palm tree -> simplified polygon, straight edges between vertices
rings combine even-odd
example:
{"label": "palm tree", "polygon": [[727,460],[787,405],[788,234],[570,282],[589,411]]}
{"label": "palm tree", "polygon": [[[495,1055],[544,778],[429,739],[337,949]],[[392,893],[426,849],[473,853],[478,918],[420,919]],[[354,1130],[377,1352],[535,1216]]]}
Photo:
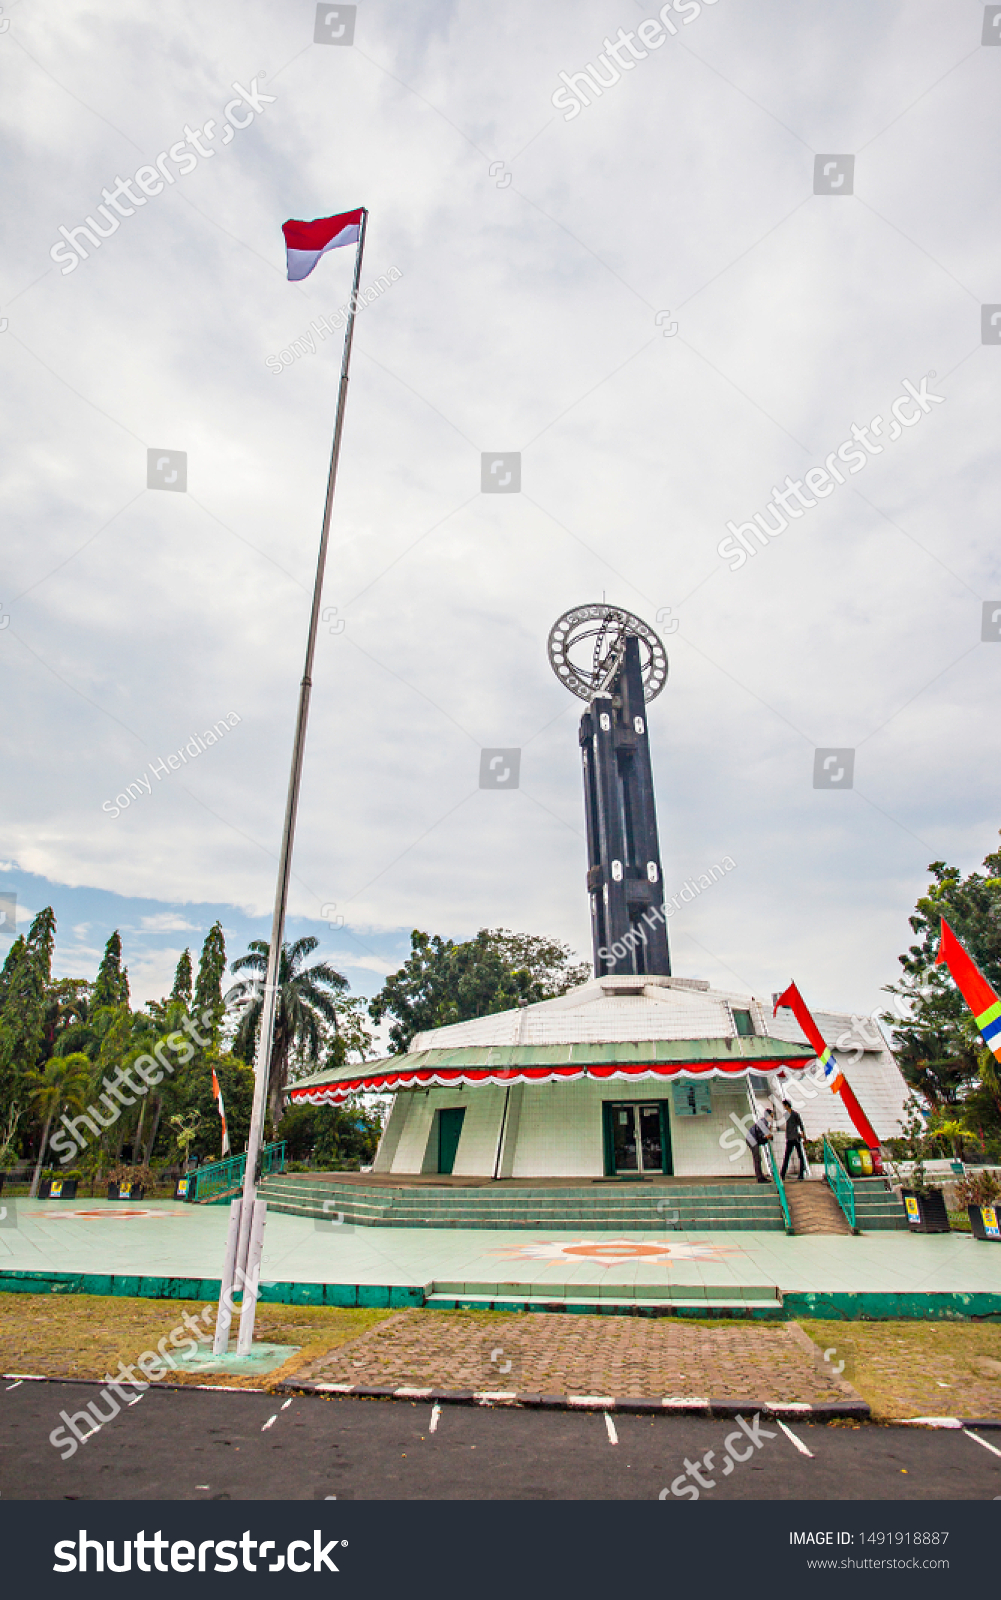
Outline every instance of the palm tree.
{"label": "palm tree", "polygon": [[[304,1050],[310,1060],[317,1060],[323,1037],[323,1021],[329,1022],[338,1033],[337,1011],[330,992],[344,993],[349,981],[324,961],[307,968],[304,961],[318,945],[317,937],[307,936],[283,945],[280,962],[268,1101],[273,1128],[277,1125],[282,1111],[281,1099],[287,1079],[289,1055],[294,1046]],[[232,963],[233,973],[248,968],[257,975],[236,985],[227,993],[225,1002],[243,1007],[233,1046],[234,1053],[247,1062],[253,1062],[263,1007],[263,988],[269,957],[269,942],[261,940],[251,940],[248,953]]]}
{"label": "palm tree", "polygon": [[82,1112],[89,1085],[92,1063],[82,1051],[67,1056],[50,1058],[41,1073],[33,1072],[28,1076],[32,1086],[31,1096],[45,1120],[36,1167],[30,1190],[30,1198],[36,1197],[52,1120],[65,1106]]}

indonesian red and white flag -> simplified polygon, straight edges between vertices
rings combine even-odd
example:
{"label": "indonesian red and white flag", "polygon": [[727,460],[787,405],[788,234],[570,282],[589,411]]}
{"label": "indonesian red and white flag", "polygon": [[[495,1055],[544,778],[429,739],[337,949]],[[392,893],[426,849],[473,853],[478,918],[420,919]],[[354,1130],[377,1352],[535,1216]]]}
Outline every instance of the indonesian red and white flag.
{"label": "indonesian red and white flag", "polygon": [[354,211],[311,221],[288,220],[282,225],[287,249],[288,281],[300,281],[310,274],[323,254],[331,250],[356,243],[359,239],[364,207]]}
{"label": "indonesian red and white flag", "polygon": [[215,1069],[212,1069],[212,1086],[213,1094],[216,1100],[222,1127],[222,1145],[221,1154],[223,1158],[230,1154],[230,1143],[227,1126],[223,1097]]}

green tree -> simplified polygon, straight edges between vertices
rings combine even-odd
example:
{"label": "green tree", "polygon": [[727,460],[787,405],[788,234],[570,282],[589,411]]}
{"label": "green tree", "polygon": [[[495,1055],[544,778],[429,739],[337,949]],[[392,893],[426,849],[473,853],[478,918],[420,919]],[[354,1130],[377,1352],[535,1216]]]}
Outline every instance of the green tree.
{"label": "green tree", "polygon": [[119,931],[115,930],[108,939],[94,986],[92,1004],[94,1010],[117,1007],[129,1004],[129,994],[127,972],[122,969],[122,945]]}
{"label": "green tree", "polygon": [[570,947],[544,936],[517,934],[505,929],[481,929],[473,939],[460,943],[416,930],[411,933],[411,955],[399,971],[389,976],[370,1004],[370,1015],[378,1024],[386,1015],[394,1019],[388,1032],[393,1053],[406,1053],[415,1033],[553,998],[586,981],[590,972],[588,964],[576,960]]}
{"label": "green tree", "polygon": [[186,1010],[190,1011],[192,1000],[192,990],[193,980],[191,954],[190,949],[185,949],[178,961],[171,993],[169,998],[182,1004]]}
{"label": "green tree", "polygon": [[[369,1025],[368,1001],[360,995],[340,998],[337,1004],[337,1029],[324,1028],[325,1054],[323,1063],[325,1067],[338,1067],[354,1059],[361,1063],[374,1055],[374,1036]],[[290,1058],[289,1080],[315,1071],[315,1061],[293,1063]]]}
{"label": "green tree", "polygon": [[191,1152],[203,1160],[216,1161],[221,1157],[221,1128],[217,1103],[212,1092],[212,1070],[216,1072],[224,1101],[231,1151],[235,1156],[246,1147],[253,1098],[254,1076],[252,1069],[229,1052],[209,1049],[202,1060],[195,1059],[179,1071],[172,1090],[171,1105],[179,1109],[199,1112],[202,1116]]}
{"label": "green tree", "polygon": [[54,1117],[67,1107],[79,1111],[83,1110],[90,1078],[91,1062],[86,1055],[79,1053],[71,1056],[50,1058],[41,1073],[32,1072],[29,1076],[31,1097],[39,1114],[44,1120],[37,1161],[30,1189],[30,1198],[36,1198],[51,1126]]}
{"label": "green tree", "polygon": [[290,1161],[308,1161],[319,1170],[358,1170],[360,1166],[372,1164],[381,1131],[381,1118],[378,1111],[352,1099],[339,1106],[291,1106],[282,1120],[281,1136],[287,1143],[287,1154]]}
{"label": "green tree", "polygon": [[0,976],[0,1097],[6,1106],[16,1101],[25,1078],[46,1055],[45,1022],[47,992],[51,984],[51,964],[56,924],[53,908],[47,907],[33,919],[27,935],[18,937],[9,951]]}
{"label": "green tree", "polygon": [[222,979],[226,966],[226,946],[221,924],[217,919],[206,936],[201,953],[194,995],[194,1013],[200,1017],[207,1011],[211,1016],[211,1021],[208,1025],[215,1043],[226,1008],[222,990]]}
{"label": "green tree", "polygon": [[[278,987],[268,1099],[272,1126],[276,1128],[282,1113],[282,1095],[287,1083],[290,1054],[297,1048],[309,1062],[317,1062],[324,1035],[324,1020],[337,1032],[339,1015],[333,997],[348,989],[348,980],[324,961],[305,967],[306,958],[318,947],[318,939],[308,936],[283,945],[279,962]],[[232,963],[233,972],[248,970],[258,975],[235,985],[228,993],[226,1001],[243,1007],[233,1046],[234,1053],[249,1064],[254,1060],[263,1007],[262,995],[270,948],[268,941],[253,940],[247,954]]]}
{"label": "green tree", "polygon": [[1001,993],[1001,852],[994,852],[984,857],[984,872],[975,871],[964,878],[958,869],[938,860],[928,866],[933,878],[925,894],[919,897],[909,921],[915,940],[901,957],[902,979],[886,988],[903,1002],[906,1020],[889,1013],[883,1018],[893,1027],[893,1048],[907,1082],[921,1093],[935,1111],[944,1114],[975,1098],[979,1128],[1001,1129],[1001,1092],[994,1058],[984,1046],[973,1018],[945,965],[935,965],[941,934],[941,921],[944,916],[993,987]]}
{"label": "green tree", "polygon": [[82,1051],[89,1053],[88,1046],[93,1046],[93,1032],[89,1025],[91,983],[83,979],[60,979],[50,984],[47,988],[44,1019],[45,1054],[65,1056]]}

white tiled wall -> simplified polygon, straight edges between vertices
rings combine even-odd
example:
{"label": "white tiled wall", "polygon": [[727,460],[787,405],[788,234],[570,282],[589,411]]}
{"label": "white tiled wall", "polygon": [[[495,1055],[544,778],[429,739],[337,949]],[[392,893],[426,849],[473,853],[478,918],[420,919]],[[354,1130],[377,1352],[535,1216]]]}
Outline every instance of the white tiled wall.
{"label": "white tiled wall", "polygon": [[[602,1103],[607,1100],[641,1102],[666,1099],[669,1105],[674,1175],[751,1177],[754,1165],[731,1114],[744,1115],[749,1107],[743,1084],[711,1082],[711,1114],[682,1118],[674,1114],[670,1084],[654,1081],[643,1084],[619,1084],[582,1080],[567,1084],[516,1086],[511,1096],[521,1098],[516,1123],[509,1122],[502,1175],[517,1177],[598,1177],[604,1174]],[[464,1106],[466,1113],[453,1170],[456,1176],[492,1176],[503,1114],[504,1090],[497,1085],[469,1090],[442,1089],[399,1094],[383,1145],[389,1140],[398,1114],[403,1120],[394,1155],[386,1151],[387,1163],[376,1168],[401,1174],[437,1171],[437,1146],[433,1136],[435,1112],[445,1107]],[[725,1145],[719,1143],[728,1130],[733,1130]]]}
{"label": "white tiled wall", "polygon": [[398,1096],[408,1104],[407,1120],[401,1135],[391,1170],[395,1173],[420,1173],[423,1169],[433,1118],[434,1107],[430,1095],[420,1092],[406,1092]]}
{"label": "white tiled wall", "polygon": [[409,1094],[396,1094],[392,1110],[384,1128],[373,1164],[373,1172],[390,1172],[393,1168],[401,1137],[406,1125],[413,1097]]}

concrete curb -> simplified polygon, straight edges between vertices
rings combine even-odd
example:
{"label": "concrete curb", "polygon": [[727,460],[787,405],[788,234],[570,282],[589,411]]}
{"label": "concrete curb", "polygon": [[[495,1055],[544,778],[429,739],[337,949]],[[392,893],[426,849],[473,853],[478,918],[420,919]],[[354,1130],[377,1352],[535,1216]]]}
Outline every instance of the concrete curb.
{"label": "concrete curb", "polygon": [[[271,1389],[207,1383],[175,1383],[159,1380],[143,1389],[193,1390],[248,1394],[292,1393],[313,1396],[343,1395],[364,1399],[423,1400],[445,1404],[492,1406],[497,1405],[535,1409],[616,1411],[623,1414],[691,1415],[726,1419],[749,1413],[808,1422],[846,1420],[872,1421],[870,1408],[866,1402],[788,1403],[694,1397],[662,1398],[548,1395],[495,1391],[450,1391],[427,1388],[346,1385],[285,1381]],[[922,1426],[928,1428],[1001,1430],[1001,1418],[920,1417],[903,1419],[878,1419],[879,1426]],[[27,1373],[0,1373],[0,1381],[53,1383],[103,1388],[107,1380],[52,1376]]]}
{"label": "concrete curb", "polygon": [[657,1398],[554,1394],[507,1391],[448,1390],[431,1387],[395,1387],[299,1381],[288,1379],[275,1386],[273,1393],[296,1393],[326,1397],[341,1396],[365,1399],[406,1400],[455,1405],[504,1406],[516,1408],[571,1411],[612,1411],[637,1414],[686,1415],[727,1419],[750,1413],[791,1420],[825,1422],[839,1419],[870,1420],[870,1406],[861,1399],[819,1403],[771,1402],[757,1400],[702,1397],[671,1397]]}
{"label": "concrete curb", "polygon": [[[128,1380],[124,1380],[125,1386],[144,1394],[150,1391],[163,1389],[172,1391],[197,1390],[211,1390],[228,1393],[265,1394],[271,1392],[263,1387],[206,1383],[180,1383],[167,1380],[157,1380],[135,1385]],[[12,1386],[22,1382],[37,1382],[59,1384],[72,1384],[102,1388],[108,1386],[108,1378],[93,1379],[25,1373],[0,1373],[0,1382],[13,1381]]]}

